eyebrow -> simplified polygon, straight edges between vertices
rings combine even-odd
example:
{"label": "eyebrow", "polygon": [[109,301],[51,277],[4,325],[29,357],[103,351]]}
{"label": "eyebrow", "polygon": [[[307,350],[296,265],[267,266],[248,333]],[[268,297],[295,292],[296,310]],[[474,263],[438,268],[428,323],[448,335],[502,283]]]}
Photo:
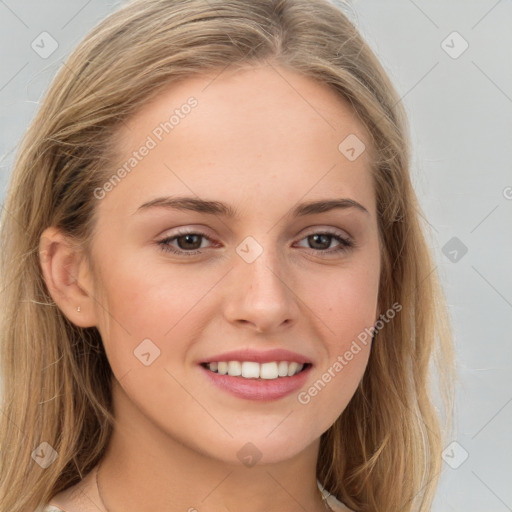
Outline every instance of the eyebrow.
{"label": "eyebrow", "polygon": [[[153,208],[164,208],[182,210],[187,210],[214,215],[218,215],[230,218],[239,218],[239,213],[237,209],[228,204],[219,201],[207,200],[191,197],[159,197],[142,204],[134,213],[138,213]],[[349,198],[342,198],[338,199],[329,199],[302,203],[295,207],[289,215],[293,217],[298,217],[326,212],[336,209],[345,209],[354,208],[367,214],[369,214],[368,210],[361,204]]]}

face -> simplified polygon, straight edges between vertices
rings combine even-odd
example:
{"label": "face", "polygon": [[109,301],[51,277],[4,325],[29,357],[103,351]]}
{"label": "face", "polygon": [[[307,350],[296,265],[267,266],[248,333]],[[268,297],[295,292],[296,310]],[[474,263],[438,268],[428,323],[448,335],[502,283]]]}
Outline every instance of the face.
{"label": "face", "polygon": [[196,77],[172,85],[134,116],[118,134],[119,160],[115,176],[97,191],[97,222],[92,246],[97,322],[115,378],[116,414],[125,418],[143,416],[153,429],[193,450],[224,461],[238,462],[244,450],[257,450],[264,462],[274,462],[295,456],[315,441],[335,422],[353,395],[368,363],[370,344],[357,341],[360,334],[374,325],[379,313],[377,306],[380,266],[380,254],[374,190],[370,170],[370,138],[347,104],[328,88],[298,74],[277,67],[263,66],[236,72]]}

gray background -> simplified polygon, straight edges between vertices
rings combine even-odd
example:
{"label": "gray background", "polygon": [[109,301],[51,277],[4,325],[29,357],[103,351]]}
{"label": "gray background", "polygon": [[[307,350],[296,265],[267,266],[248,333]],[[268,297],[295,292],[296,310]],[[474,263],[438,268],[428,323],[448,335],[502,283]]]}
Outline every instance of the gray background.
{"label": "gray background", "polygon": [[[512,318],[512,276],[510,264],[512,252],[512,2],[505,0],[456,1],[398,0],[352,0],[346,9],[374,50],[395,83],[409,115],[414,158],[412,173],[415,186],[433,233],[432,244],[451,310],[457,354],[458,374],[455,443],[445,449],[441,482],[433,511],[512,511],[512,439],[510,426],[512,418],[512,354],[508,327]],[[121,3],[95,0],[0,0],[0,195],[3,203],[16,146],[37,108],[39,99],[64,59],[90,28]],[[44,30],[59,43],[56,52],[43,59],[30,45]]]}

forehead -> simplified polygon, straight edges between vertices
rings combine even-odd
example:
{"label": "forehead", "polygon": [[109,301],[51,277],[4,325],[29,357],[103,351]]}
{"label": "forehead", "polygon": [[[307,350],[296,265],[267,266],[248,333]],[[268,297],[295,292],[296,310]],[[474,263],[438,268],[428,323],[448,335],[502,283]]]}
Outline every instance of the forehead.
{"label": "forehead", "polygon": [[221,71],[189,78],[164,88],[123,126],[116,136],[118,151],[117,167],[126,164],[144,145],[151,148],[138,157],[125,180],[109,195],[109,200],[131,205],[167,193],[185,193],[207,198],[213,194],[238,203],[264,197],[267,202],[278,201],[296,202],[301,198],[312,199],[329,194],[355,196],[372,208],[374,195],[370,171],[371,157],[370,137],[348,102],[327,86],[301,74],[273,65],[263,65],[236,71]]}

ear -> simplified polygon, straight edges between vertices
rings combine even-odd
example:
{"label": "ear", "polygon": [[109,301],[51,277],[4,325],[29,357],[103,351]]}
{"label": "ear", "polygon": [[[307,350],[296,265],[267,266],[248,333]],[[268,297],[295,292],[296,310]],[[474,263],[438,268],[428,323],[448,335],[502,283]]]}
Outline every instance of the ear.
{"label": "ear", "polygon": [[39,253],[43,276],[49,292],[57,305],[70,321],[80,327],[91,327],[97,325],[93,282],[88,261],[82,249],[59,229],[51,226],[43,232],[40,238]]}

